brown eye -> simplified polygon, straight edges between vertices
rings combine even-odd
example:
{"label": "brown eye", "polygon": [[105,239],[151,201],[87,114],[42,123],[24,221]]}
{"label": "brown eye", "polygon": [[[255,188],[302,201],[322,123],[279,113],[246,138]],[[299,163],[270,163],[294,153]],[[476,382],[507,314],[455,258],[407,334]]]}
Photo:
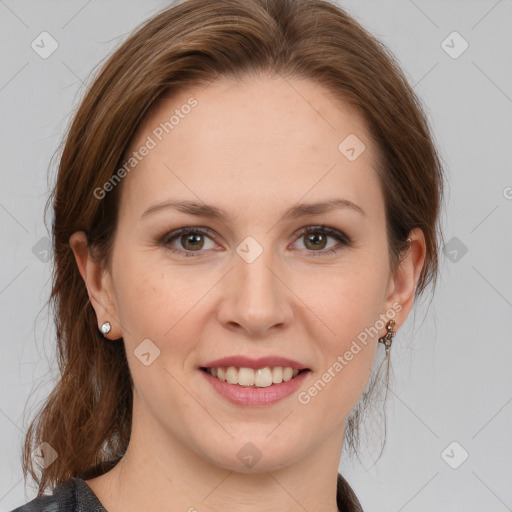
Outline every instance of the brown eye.
{"label": "brown eye", "polygon": [[328,236],[322,233],[316,233],[314,234],[310,234],[304,235],[305,244],[308,249],[315,250],[321,250],[325,248],[327,241]]}
{"label": "brown eye", "polygon": [[[207,249],[214,249],[216,245],[214,241],[216,235],[207,228],[195,227],[185,227],[167,234],[160,239],[160,244],[163,245],[173,252],[189,257],[199,256],[203,256]],[[298,235],[298,240],[302,240],[305,247],[306,255],[314,257],[319,256],[327,256],[338,252],[343,247],[350,247],[352,244],[351,239],[347,236],[335,229],[324,226],[311,226],[302,230]],[[328,246],[330,238],[340,243]]]}
{"label": "brown eye", "polygon": [[180,241],[184,249],[193,251],[201,249],[204,245],[204,236],[201,234],[185,234],[180,237]]}
{"label": "brown eye", "polygon": [[210,231],[204,228],[194,227],[187,227],[172,232],[165,235],[160,241],[161,244],[167,247],[172,251],[187,256],[201,256],[205,251],[201,249],[211,249],[215,247],[215,243],[213,241],[213,236]]}
{"label": "brown eye", "polygon": [[[324,226],[311,226],[304,229],[299,233],[299,240],[303,240],[306,248],[306,253],[307,257],[325,256],[331,255],[338,252],[343,247],[350,247],[352,243],[351,239],[347,236],[335,229]],[[336,240],[340,243],[328,246],[327,246],[329,238]]]}

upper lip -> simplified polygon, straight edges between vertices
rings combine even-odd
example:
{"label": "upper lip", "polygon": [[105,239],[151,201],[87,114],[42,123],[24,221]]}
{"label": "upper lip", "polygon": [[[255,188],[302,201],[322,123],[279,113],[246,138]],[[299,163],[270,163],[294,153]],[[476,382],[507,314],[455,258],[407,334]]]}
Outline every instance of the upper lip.
{"label": "upper lip", "polygon": [[260,369],[266,367],[289,367],[300,370],[304,369],[308,369],[307,366],[299,362],[288,358],[277,356],[267,356],[254,359],[249,357],[239,355],[241,356],[230,356],[210,361],[201,366],[202,368],[223,367],[227,367],[231,366],[238,367],[245,367],[255,369]]}

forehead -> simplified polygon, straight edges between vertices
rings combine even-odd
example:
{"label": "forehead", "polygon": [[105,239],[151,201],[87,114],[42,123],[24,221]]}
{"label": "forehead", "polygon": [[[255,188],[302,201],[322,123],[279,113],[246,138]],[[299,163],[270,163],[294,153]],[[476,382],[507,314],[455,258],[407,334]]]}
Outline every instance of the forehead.
{"label": "forehead", "polygon": [[[218,79],[206,86],[192,87],[161,100],[146,116],[131,144],[127,157],[144,146],[150,147],[124,181],[123,196],[128,196],[132,205],[139,210],[155,202],[173,197],[225,204],[227,200],[240,206],[256,202],[261,206],[279,201],[288,205],[302,198],[312,201],[338,189],[348,200],[364,202],[364,191],[370,197],[380,192],[375,169],[375,149],[362,118],[354,109],[336,99],[328,90],[310,80],[260,76],[237,81],[227,78]],[[347,145],[362,153],[355,159],[346,158]]]}

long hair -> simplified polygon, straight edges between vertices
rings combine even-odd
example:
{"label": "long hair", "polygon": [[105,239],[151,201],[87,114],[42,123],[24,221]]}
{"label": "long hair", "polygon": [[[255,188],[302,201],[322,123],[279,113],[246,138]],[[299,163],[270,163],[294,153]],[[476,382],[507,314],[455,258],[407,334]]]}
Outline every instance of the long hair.
{"label": "long hair", "polygon": [[[97,328],[96,317],[69,244],[71,233],[84,230],[96,257],[109,268],[121,186],[116,187],[100,200],[93,192],[109,181],[124,161],[125,154],[141,121],[163,96],[225,76],[236,78],[262,73],[289,78],[307,79],[327,88],[339,101],[353,106],[366,122],[378,150],[378,174],[384,195],[389,254],[392,269],[396,269],[407,244],[407,235],[416,226],[425,234],[426,256],[416,290],[416,296],[436,280],[438,265],[438,216],[442,194],[442,169],[421,104],[390,52],[342,9],[324,0],[188,0],[163,10],[139,26],[106,61],[83,97],[68,131],[59,162],[57,180],[49,200],[53,207],[53,241],[54,263],[50,301],[55,321],[60,379],[28,428],[23,453],[23,471],[26,479],[28,471],[39,485],[39,494],[72,476],[90,478],[105,473],[119,461],[129,444],[132,416],[132,381],[122,340],[106,343]],[[34,471],[33,450],[45,441],[59,456],[38,474]],[[356,420],[348,423],[347,439],[355,439]]]}

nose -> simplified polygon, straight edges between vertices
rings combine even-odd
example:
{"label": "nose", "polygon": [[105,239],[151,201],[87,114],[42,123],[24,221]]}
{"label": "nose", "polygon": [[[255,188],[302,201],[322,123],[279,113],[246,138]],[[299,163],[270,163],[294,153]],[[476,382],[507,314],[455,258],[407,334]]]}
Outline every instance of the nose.
{"label": "nose", "polygon": [[293,317],[292,299],[293,294],[286,285],[286,278],[283,270],[269,249],[265,249],[252,263],[247,261],[236,253],[233,263],[234,267],[225,278],[222,299],[218,311],[219,320],[225,328],[233,330],[244,331],[249,335],[255,337],[262,337],[278,329],[283,329],[290,324]]}

